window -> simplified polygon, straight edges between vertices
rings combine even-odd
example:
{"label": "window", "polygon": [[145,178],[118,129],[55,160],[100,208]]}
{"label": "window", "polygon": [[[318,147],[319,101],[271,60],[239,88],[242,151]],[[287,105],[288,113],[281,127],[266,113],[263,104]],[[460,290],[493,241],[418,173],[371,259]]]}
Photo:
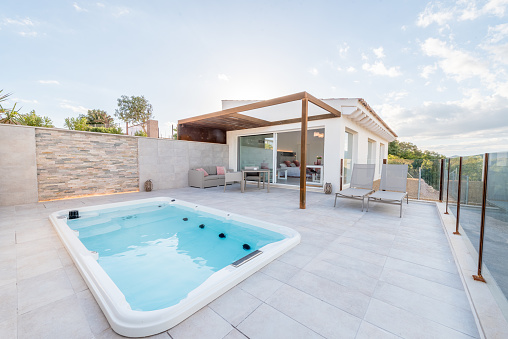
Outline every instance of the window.
{"label": "window", "polygon": [[384,144],[380,144],[379,161],[379,173],[381,173],[381,170],[384,157],[385,151],[385,146]]}
{"label": "window", "polygon": [[344,184],[349,184],[351,179],[352,172],[353,152],[353,134],[347,131],[345,132],[344,149],[344,160],[343,165],[344,169],[343,171],[344,175],[343,180]]}
{"label": "window", "polygon": [[375,164],[376,160],[375,153],[375,148],[376,144],[375,141],[373,141],[369,139],[368,142],[368,149],[367,160],[367,164]]}

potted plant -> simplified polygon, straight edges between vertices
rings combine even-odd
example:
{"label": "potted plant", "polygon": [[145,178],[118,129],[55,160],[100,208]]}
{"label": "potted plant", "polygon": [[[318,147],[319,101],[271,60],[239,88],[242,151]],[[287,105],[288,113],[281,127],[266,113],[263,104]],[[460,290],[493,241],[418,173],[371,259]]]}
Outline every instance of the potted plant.
{"label": "potted plant", "polygon": [[321,165],[322,157],[321,156],[317,156],[316,166],[317,165]]}

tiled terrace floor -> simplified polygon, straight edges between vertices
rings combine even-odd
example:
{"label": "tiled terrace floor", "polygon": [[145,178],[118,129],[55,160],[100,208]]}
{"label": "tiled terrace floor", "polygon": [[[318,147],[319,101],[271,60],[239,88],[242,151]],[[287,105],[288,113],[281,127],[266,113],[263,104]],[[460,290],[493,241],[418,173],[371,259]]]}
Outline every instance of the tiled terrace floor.
{"label": "tiled terrace floor", "polygon": [[301,244],[264,268],[183,322],[156,338],[398,338],[478,338],[479,334],[435,206],[413,202],[404,206],[403,218],[398,218],[398,207],[382,204],[372,204],[370,213],[360,212],[360,202],[340,199],[337,208],[333,208],[333,196],[308,192],[306,211],[298,209],[298,191],[272,188],[271,193],[251,188],[243,195],[236,184],[223,193],[222,187],[202,190],[191,188],[86,198],[0,208],[0,338],[110,338],[119,337],[113,332],[47,219],[49,213],[62,209],[158,196],[169,196],[292,227],[302,234]]}

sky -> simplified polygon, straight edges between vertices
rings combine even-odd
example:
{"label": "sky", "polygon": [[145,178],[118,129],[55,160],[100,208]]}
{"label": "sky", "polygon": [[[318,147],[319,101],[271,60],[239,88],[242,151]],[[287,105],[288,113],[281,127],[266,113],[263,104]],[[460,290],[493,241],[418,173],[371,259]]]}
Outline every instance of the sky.
{"label": "sky", "polygon": [[34,109],[38,115],[50,116],[56,127],[63,127],[65,118],[85,114],[88,109],[103,109],[113,116],[120,96],[144,95],[151,103],[163,135],[169,136],[170,126],[181,119],[220,110],[222,99],[262,100],[304,91],[320,98],[364,98],[398,135],[400,141],[409,141],[422,148],[448,155],[468,155],[508,150],[508,0],[414,1],[410,0],[332,1],[194,1],[17,1],[0,2],[0,89],[14,93],[6,106],[18,102],[24,114]]}

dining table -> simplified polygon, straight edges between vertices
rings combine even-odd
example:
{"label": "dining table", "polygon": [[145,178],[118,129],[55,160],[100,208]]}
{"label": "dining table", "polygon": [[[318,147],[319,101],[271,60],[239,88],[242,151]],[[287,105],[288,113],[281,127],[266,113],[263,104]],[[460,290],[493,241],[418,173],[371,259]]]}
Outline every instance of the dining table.
{"label": "dining table", "polygon": [[263,175],[263,186],[264,188],[265,178],[267,178],[266,183],[267,189],[267,193],[269,193],[270,189],[269,190],[270,182],[270,169],[257,169],[255,170],[251,169],[247,170],[245,169],[241,171],[242,173],[241,192],[244,193],[245,189],[246,182],[245,177],[246,177],[246,173],[262,173]]}

